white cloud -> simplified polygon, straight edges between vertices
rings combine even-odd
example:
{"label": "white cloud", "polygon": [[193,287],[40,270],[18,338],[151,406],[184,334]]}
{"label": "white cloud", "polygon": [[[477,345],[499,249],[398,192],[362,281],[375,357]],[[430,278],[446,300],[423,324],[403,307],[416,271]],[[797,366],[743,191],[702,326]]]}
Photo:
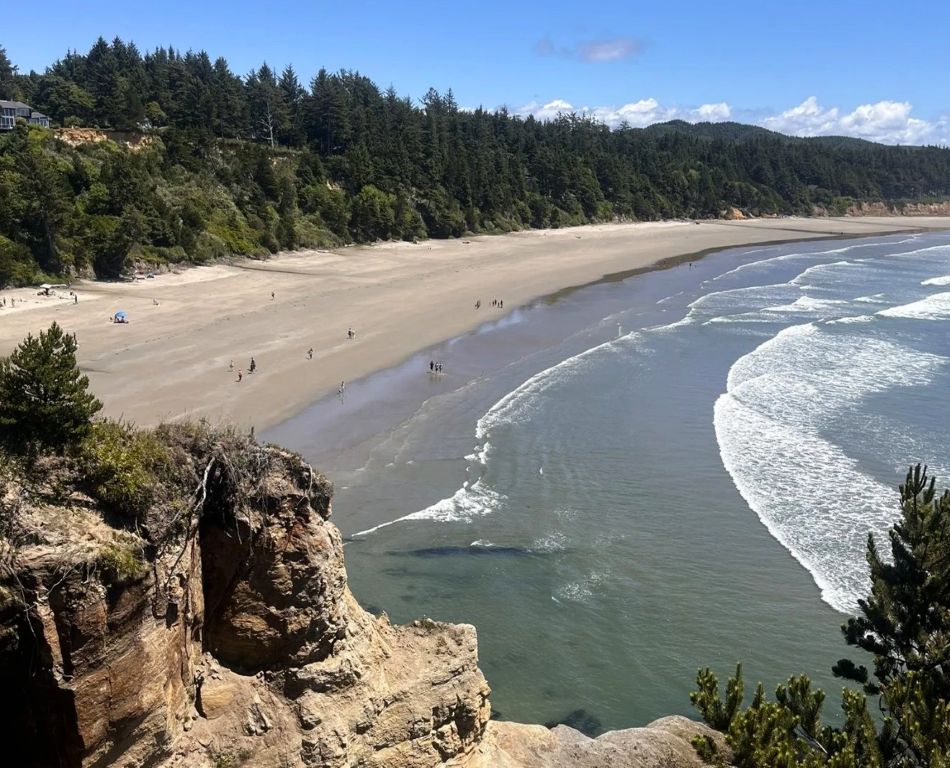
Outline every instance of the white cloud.
{"label": "white cloud", "polygon": [[550,120],[561,114],[575,113],[581,115],[591,117],[613,128],[626,124],[632,127],[644,127],[651,124],[680,118],[692,122],[708,121],[715,122],[729,119],[732,110],[727,103],[705,104],[695,109],[686,109],[663,106],[653,97],[616,106],[575,107],[565,100],[558,99],[542,104],[532,102],[516,110],[517,114],[524,116],[532,115],[539,120]]}
{"label": "white cloud", "polygon": [[[836,107],[823,108],[815,97],[810,97],[799,105],[773,115],[745,112],[746,118],[758,125],[792,136],[845,135],[888,144],[937,144],[950,145],[950,116],[929,121],[912,116],[912,105],[907,102],[885,101],[857,106],[852,112],[845,112]],[[545,103],[532,102],[514,111],[521,116],[532,115],[541,120],[553,119],[559,114],[573,113],[591,117],[613,128],[625,123],[632,127],[642,127],[655,123],[678,119],[690,122],[720,122],[733,119],[733,108],[726,102],[709,103],[694,107],[666,106],[651,97],[616,106],[576,107],[564,99],[555,99]]]}
{"label": "white cloud", "polygon": [[718,103],[704,104],[694,111],[695,115],[700,121],[719,122],[728,120],[731,116],[731,108],[727,103],[723,102]]}
{"label": "white cloud", "polygon": [[945,119],[931,122],[911,116],[912,106],[909,102],[883,101],[859,106],[849,113],[843,113],[836,107],[825,109],[820,106],[816,97],[811,96],[799,105],[774,116],[763,119],[760,124],[770,129],[796,136],[845,135],[890,144],[906,144],[947,143],[950,138],[950,126]]}

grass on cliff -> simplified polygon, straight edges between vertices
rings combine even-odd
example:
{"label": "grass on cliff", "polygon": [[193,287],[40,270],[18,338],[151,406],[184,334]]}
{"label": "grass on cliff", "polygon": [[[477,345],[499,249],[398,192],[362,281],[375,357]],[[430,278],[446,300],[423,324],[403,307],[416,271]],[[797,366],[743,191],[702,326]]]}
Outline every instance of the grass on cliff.
{"label": "grass on cliff", "polygon": [[101,550],[97,563],[102,570],[108,581],[120,583],[140,578],[145,575],[148,569],[138,539],[128,536],[126,537],[117,537],[115,541],[108,544]]}

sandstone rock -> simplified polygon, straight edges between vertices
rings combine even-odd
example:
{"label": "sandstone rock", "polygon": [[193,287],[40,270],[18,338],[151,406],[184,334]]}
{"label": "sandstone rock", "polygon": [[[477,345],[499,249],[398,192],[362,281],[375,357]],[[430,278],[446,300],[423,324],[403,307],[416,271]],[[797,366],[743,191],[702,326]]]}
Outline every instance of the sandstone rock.
{"label": "sandstone rock", "polygon": [[697,722],[681,717],[666,717],[645,727],[608,732],[594,740],[564,725],[549,730],[541,726],[492,721],[489,725],[484,740],[473,754],[458,764],[470,768],[616,768],[704,768],[689,740],[698,735],[708,735],[714,738],[725,754],[729,753],[720,734]]}

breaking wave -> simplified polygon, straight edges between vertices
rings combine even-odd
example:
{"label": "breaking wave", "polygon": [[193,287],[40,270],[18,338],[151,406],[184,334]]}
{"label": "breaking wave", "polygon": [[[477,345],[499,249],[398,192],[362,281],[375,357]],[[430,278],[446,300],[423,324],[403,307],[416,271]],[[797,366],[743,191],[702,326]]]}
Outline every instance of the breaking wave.
{"label": "breaking wave", "polygon": [[825,601],[842,612],[852,612],[859,597],[867,593],[867,575],[864,556],[867,533],[884,534],[896,515],[893,490],[864,473],[857,462],[831,440],[824,430],[835,413],[856,410],[863,398],[873,393],[930,383],[947,361],[944,357],[911,351],[891,342],[839,331],[834,333],[812,322],[788,328],[737,361],[729,371],[726,391],[714,404],[714,424],[722,461],[741,495],[773,535],[811,573]]}

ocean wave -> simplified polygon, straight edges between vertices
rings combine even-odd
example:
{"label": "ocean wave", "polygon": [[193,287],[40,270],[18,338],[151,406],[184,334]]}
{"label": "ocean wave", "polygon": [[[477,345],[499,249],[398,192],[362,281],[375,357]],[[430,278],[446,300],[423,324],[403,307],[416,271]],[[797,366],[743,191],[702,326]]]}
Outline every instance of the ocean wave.
{"label": "ocean wave", "polygon": [[762,311],[773,313],[813,313],[822,314],[829,310],[839,309],[844,305],[848,304],[846,300],[830,299],[821,299],[805,295],[799,297],[792,303],[783,305],[767,307]]}
{"label": "ocean wave", "polygon": [[678,296],[683,295],[684,291],[680,291],[676,293],[665,297],[660,299],[655,303],[658,305],[663,304],[677,297]]}
{"label": "ocean wave", "polygon": [[772,535],[811,573],[825,601],[841,612],[853,612],[857,599],[867,593],[867,573],[864,556],[867,531],[883,535],[898,513],[893,490],[862,472],[857,462],[823,434],[832,416],[843,410],[855,410],[868,394],[929,383],[948,362],[946,358],[910,351],[890,342],[857,335],[827,332],[813,322],[789,327],[735,363],[728,375],[726,392],[719,397],[714,407],[714,425],[722,459],[738,490]]}
{"label": "ocean wave", "polygon": [[950,276],[940,276],[927,279],[921,282],[921,286],[943,286],[950,285]]}
{"label": "ocean wave", "polygon": [[[821,287],[820,282],[825,281],[829,278],[835,278],[844,277],[841,273],[843,268],[850,268],[860,266],[857,262],[843,261],[833,261],[835,262],[824,263],[807,268],[791,280],[790,283],[802,287],[806,287],[806,280],[807,281],[811,280],[816,282],[808,285],[809,288]],[[840,282],[836,279],[831,282]]]}
{"label": "ocean wave", "polygon": [[[717,315],[705,321],[704,325],[774,323],[784,320],[800,319],[806,315],[811,315],[815,319],[828,320],[845,315],[851,311],[848,301],[840,299],[822,299],[802,294],[790,302],[779,305],[767,306],[752,311]],[[791,315],[787,318],[780,317],[781,315]]]}
{"label": "ocean wave", "polygon": [[911,237],[892,243],[883,243],[878,240],[866,243],[858,243],[838,248],[812,252],[798,252],[781,255],[740,265],[722,274],[712,278],[713,282],[751,269],[757,269],[779,263],[796,259],[822,259],[828,256],[846,253],[853,250],[884,245],[900,245],[914,242],[917,238]]}
{"label": "ocean wave", "polygon": [[750,286],[711,292],[698,298],[688,305],[688,314],[681,323],[697,322],[701,323],[728,314],[735,316],[758,311],[777,302],[791,302],[800,294],[800,289],[787,282],[766,285]]}
{"label": "ocean wave", "polygon": [[595,355],[605,352],[616,351],[620,346],[635,342],[642,336],[639,332],[632,332],[600,344],[557,363],[533,375],[516,388],[497,401],[476,423],[476,439],[481,443],[488,437],[491,430],[501,425],[522,423],[541,407],[544,395],[552,387],[564,381],[566,377],[585,371]]}
{"label": "ocean wave", "polygon": [[466,483],[450,497],[442,499],[424,509],[352,534],[353,537],[368,535],[395,524],[412,521],[450,522],[470,523],[474,518],[490,514],[502,506],[508,498],[484,484],[480,479],[470,485]]}
{"label": "ocean wave", "polygon": [[487,460],[491,447],[491,443],[486,440],[476,445],[472,453],[465,456],[465,460],[472,462],[476,462],[483,466],[487,465]]}
{"label": "ocean wave", "polygon": [[881,316],[898,318],[930,320],[942,320],[950,317],[950,292],[940,292],[920,300],[882,310],[876,313]]}
{"label": "ocean wave", "polygon": [[887,294],[881,293],[871,295],[858,297],[852,300],[855,302],[862,303],[869,303],[876,304],[885,303]]}

